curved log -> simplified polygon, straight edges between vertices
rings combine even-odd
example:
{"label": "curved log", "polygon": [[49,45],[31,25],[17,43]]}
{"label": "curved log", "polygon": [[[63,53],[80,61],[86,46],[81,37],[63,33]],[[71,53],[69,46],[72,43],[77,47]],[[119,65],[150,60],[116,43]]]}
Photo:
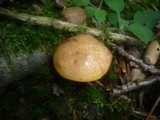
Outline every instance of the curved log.
{"label": "curved log", "polygon": [[31,54],[23,54],[19,56],[13,55],[10,56],[8,61],[8,57],[6,58],[0,57],[0,87],[3,87],[9,84],[21,79],[25,76],[30,74],[38,67],[44,64],[49,61],[49,58],[45,52],[38,50]]}

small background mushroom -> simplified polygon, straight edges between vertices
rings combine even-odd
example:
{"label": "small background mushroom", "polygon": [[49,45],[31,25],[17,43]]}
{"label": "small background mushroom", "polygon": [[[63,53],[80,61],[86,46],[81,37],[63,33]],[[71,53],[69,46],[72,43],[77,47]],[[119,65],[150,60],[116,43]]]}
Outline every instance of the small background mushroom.
{"label": "small background mushroom", "polygon": [[62,11],[62,17],[65,21],[76,24],[81,24],[85,22],[86,18],[85,12],[83,8],[79,7],[69,7],[65,9]]}
{"label": "small background mushroom", "polygon": [[144,55],[143,60],[146,64],[155,65],[157,62],[159,58],[160,50],[160,46],[158,42],[156,41],[154,41],[150,43],[147,48]]}

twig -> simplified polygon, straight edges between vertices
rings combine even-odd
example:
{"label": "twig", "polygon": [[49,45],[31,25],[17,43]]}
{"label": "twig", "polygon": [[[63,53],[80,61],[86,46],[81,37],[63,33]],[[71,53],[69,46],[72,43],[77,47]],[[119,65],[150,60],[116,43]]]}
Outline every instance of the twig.
{"label": "twig", "polygon": [[[132,111],[134,114],[139,115],[143,117],[146,117],[148,115],[146,113],[137,111]],[[152,115],[154,116],[150,116],[149,119],[154,120],[156,120],[156,116]]]}
{"label": "twig", "polygon": [[157,81],[160,81],[160,70],[155,68],[154,66],[150,66],[142,62],[142,60],[136,58],[126,52],[123,48],[119,47],[118,46],[113,44],[113,48],[122,56],[128,59],[129,60],[134,62],[140,66],[144,71],[149,72],[153,75],[152,76],[145,80],[144,81],[130,82],[118,88],[114,88],[111,93],[113,96],[117,96],[124,93],[137,89],[141,87],[146,86],[152,84]]}
{"label": "twig", "polygon": [[[81,29],[80,28],[84,29],[85,33],[91,34],[95,36],[99,37],[104,35],[105,37],[105,32],[93,28],[87,27],[83,25],[78,25],[66,22],[53,18],[41,16],[37,16],[26,14],[18,13],[10,11],[6,9],[0,7],[0,16],[4,16],[9,18],[13,20],[19,21],[32,25],[44,26],[48,27],[52,27],[56,29],[61,29],[59,30],[66,29],[68,31],[73,32],[77,32]],[[124,35],[110,32],[108,32],[110,36],[111,36],[115,43],[124,43],[130,45],[143,46],[144,44],[144,43],[136,39],[129,36]]]}
{"label": "twig", "polygon": [[144,63],[143,62],[143,61],[134,57],[128,53],[122,48],[115,45],[113,45],[113,48],[117,50],[120,55],[126,58],[131,61],[132,61],[137,64],[146,72],[150,72],[152,74],[156,75],[160,75],[160,70],[155,68],[154,66],[150,66]]}
{"label": "twig", "polygon": [[146,120],[149,120],[150,117],[153,112],[157,106],[160,101],[160,96],[159,96],[153,106],[151,110],[147,116]]}
{"label": "twig", "polygon": [[154,76],[154,75],[150,77],[143,81],[140,81],[130,82],[126,84],[121,86],[122,87],[113,88],[111,92],[111,95],[114,96],[118,96],[127,92],[140,88],[145,86],[150,85],[158,81],[160,81],[160,76]]}

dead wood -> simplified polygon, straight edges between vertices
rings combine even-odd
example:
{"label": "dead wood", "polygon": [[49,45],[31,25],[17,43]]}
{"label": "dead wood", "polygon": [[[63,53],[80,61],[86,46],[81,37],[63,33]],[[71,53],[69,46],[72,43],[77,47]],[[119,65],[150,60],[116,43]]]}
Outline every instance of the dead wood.
{"label": "dead wood", "polygon": [[141,59],[138,59],[134,57],[128,53],[122,48],[117,46],[118,45],[113,45],[113,48],[117,50],[118,53],[122,56],[135,63],[141,67],[145,72],[150,72],[152,74],[160,75],[160,70],[155,68],[156,67],[145,64]]}
{"label": "dead wood", "polygon": [[[105,36],[105,32],[103,31],[88,27],[87,27],[83,25],[78,25],[66,22],[53,18],[41,16],[38,16],[26,14],[14,12],[8,10],[3,8],[0,8],[0,16],[4,16],[16,21],[20,21],[26,23],[26,24],[35,25],[48,27],[52,27],[60,30],[65,29],[70,32],[77,32],[81,29],[80,28],[84,29],[85,33],[91,34],[95,36],[100,37]],[[120,43],[131,45],[139,46],[143,46],[145,44],[139,40],[136,39],[132,37],[116,33],[109,32],[109,34],[115,43],[119,44]]]}
{"label": "dead wood", "polygon": [[145,80],[144,81],[140,81],[130,82],[126,84],[121,86],[122,87],[113,88],[111,91],[111,95],[114,96],[118,96],[125,93],[138,89],[142,87],[150,85],[158,81],[160,81],[160,76],[154,75],[152,76],[151,76]]}
{"label": "dead wood", "polygon": [[125,51],[122,47],[118,47],[117,45],[113,45],[113,48],[122,56],[131,61],[132,61],[138,65],[146,72],[148,72],[152,74],[153,75],[145,80],[141,81],[130,82],[126,84],[121,86],[121,87],[114,88],[111,93],[114,97],[115,96],[131,91],[145,86],[150,85],[158,81],[160,81],[160,70],[155,68],[154,66],[150,66],[144,63],[143,62],[143,61],[134,57]]}
{"label": "dead wood", "polygon": [[4,57],[0,57],[0,87],[4,87],[9,84],[22,79],[24,77],[34,72],[36,69],[44,64],[45,64],[49,61],[49,57],[47,53],[40,50],[37,50],[33,52],[35,53],[29,54],[30,53],[22,54],[19,56],[13,55],[13,54],[6,58]]}

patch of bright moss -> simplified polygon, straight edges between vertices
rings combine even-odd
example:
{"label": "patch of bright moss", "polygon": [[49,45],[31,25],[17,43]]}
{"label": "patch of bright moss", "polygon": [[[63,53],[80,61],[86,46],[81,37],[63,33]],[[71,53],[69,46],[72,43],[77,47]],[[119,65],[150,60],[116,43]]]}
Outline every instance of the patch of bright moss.
{"label": "patch of bright moss", "polygon": [[53,50],[54,46],[65,36],[60,35],[62,34],[61,31],[57,31],[52,28],[47,28],[34,26],[30,26],[19,24],[18,24],[11,22],[6,21],[0,23],[0,52],[4,55],[12,54],[27,53],[25,52],[30,53],[40,48],[50,50],[48,49]]}

